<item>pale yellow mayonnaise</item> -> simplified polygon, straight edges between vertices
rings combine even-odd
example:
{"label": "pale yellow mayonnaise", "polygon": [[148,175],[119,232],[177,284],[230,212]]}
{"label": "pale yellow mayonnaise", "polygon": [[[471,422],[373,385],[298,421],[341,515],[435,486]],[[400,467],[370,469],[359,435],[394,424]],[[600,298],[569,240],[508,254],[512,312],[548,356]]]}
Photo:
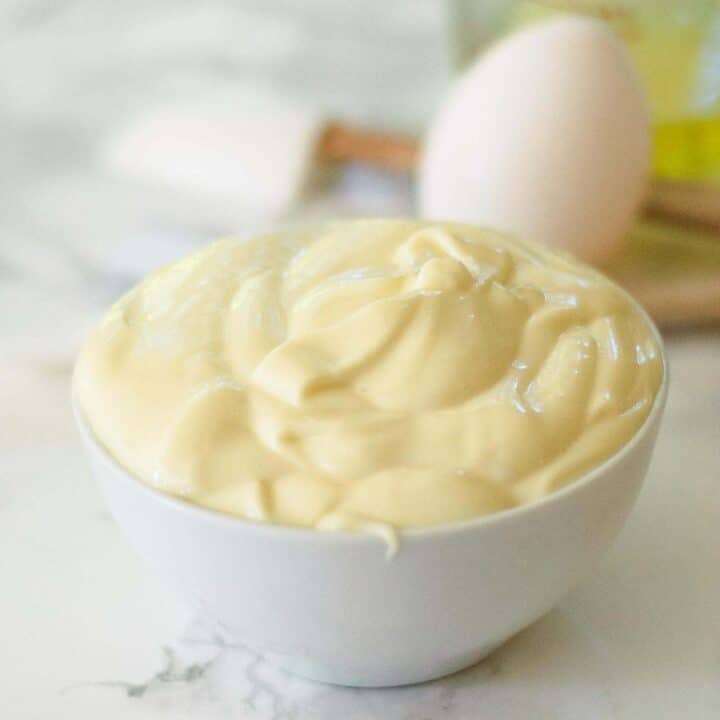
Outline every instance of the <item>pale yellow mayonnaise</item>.
{"label": "pale yellow mayonnaise", "polygon": [[97,438],[122,465],[147,484],[200,505],[257,521],[327,529],[368,529],[391,536],[393,529],[431,526],[461,520],[532,502],[559,488],[610,456],[631,438],[647,416],[662,379],[662,360],[648,325],[619,290],[597,272],[538,246],[467,226],[409,221],[372,220],[337,223],[248,240],[226,239],[154,275],[123,297],[91,334],[77,363],[75,386],[81,410]]}

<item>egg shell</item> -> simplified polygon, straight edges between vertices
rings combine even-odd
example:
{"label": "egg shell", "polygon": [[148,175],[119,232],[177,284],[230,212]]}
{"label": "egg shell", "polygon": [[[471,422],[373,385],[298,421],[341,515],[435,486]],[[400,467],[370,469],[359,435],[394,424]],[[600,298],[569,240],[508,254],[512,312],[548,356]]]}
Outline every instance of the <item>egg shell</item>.
{"label": "egg shell", "polygon": [[615,253],[642,202],[649,172],[650,140],[648,111],[642,87],[622,44],[601,21],[569,16],[535,25],[506,37],[488,50],[458,81],[429,129],[421,163],[419,183],[420,212],[423,216],[491,225],[569,252],[599,265]]}

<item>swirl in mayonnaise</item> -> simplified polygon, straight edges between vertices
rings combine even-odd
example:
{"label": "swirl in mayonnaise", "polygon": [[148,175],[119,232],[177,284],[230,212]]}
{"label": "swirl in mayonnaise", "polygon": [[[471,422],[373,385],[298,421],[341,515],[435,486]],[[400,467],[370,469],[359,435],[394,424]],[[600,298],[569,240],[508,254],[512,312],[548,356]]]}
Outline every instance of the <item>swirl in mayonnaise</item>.
{"label": "swirl in mayonnaise", "polygon": [[380,532],[450,523],[532,502],[572,481],[616,452],[632,437],[647,416],[662,380],[662,358],[647,321],[620,290],[596,271],[539,246],[468,226],[398,220],[370,220],[338,223],[247,240],[226,239],[154,275],[124,296],[91,334],[78,361],[74,383],[81,410],[97,438],[125,468],[149,485],[197,504],[256,521],[328,529],[368,529]]}

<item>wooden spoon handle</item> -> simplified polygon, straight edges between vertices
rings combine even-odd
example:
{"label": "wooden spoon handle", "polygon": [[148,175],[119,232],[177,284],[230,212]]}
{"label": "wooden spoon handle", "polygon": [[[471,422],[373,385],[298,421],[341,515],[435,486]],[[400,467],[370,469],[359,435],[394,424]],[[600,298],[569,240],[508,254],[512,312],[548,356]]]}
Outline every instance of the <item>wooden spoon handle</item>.
{"label": "wooden spoon handle", "polygon": [[420,152],[420,144],[417,140],[407,137],[364,130],[347,126],[340,123],[332,123],[327,125],[320,138],[317,149],[321,158],[335,162],[357,162],[397,172],[413,172],[418,164]]}

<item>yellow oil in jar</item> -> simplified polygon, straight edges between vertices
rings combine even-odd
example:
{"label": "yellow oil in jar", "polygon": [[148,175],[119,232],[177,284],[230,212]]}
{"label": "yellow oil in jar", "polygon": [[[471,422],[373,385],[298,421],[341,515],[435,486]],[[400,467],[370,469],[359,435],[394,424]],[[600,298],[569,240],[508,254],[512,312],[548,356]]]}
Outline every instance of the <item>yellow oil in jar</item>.
{"label": "yellow oil in jar", "polygon": [[668,179],[713,182],[720,182],[720,117],[691,117],[675,121],[659,122],[654,125],[653,169],[656,176]]}

